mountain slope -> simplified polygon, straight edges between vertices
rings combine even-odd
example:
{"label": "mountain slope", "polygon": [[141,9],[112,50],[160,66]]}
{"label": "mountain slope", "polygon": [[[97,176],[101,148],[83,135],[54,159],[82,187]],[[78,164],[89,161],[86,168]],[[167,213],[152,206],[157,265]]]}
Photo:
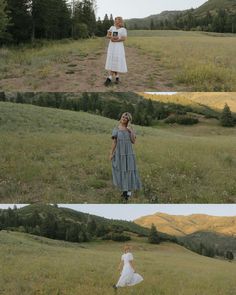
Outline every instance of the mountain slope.
{"label": "mountain slope", "polygon": [[236,113],[236,92],[224,92],[226,93],[219,92],[209,93],[195,92],[193,93],[180,93],[172,95],[160,95],[156,94],[140,93],[143,97],[166,103],[174,103],[184,105],[188,105],[197,111],[201,110],[203,112],[210,112],[213,114],[221,112],[226,102],[231,109],[231,111]]}
{"label": "mountain slope", "polygon": [[194,10],[194,14],[197,16],[202,16],[206,14],[207,12],[208,11],[212,13],[216,12],[216,10],[221,9],[226,9],[230,11],[236,11],[236,4],[235,0],[209,0],[202,5]]}
{"label": "mountain slope", "polygon": [[194,233],[200,231],[209,231],[225,235],[232,236],[236,237],[236,217],[220,217],[204,215],[177,216],[160,213],[155,213],[157,214],[142,217],[134,221],[138,224],[145,227],[149,227],[153,224],[162,232],[177,236],[182,236]]}
{"label": "mountain slope", "polygon": [[205,17],[209,11],[213,16],[220,9],[227,10],[228,13],[233,14],[236,12],[236,4],[235,0],[209,0],[197,8],[193,9],[190,6],[189,9],[180,11],[164,11],[159,14],[154,14],[144,18],[134,19],[130,19],[126,20],[126,24],[129,30],[130,29],[136,29],[140,28],[145,29],[150,29],[150,23],[152,19],[155,22],[166,21],[164,20],[173,21],[177,17],[181,16],[182,20],[186,17],[188,13],[190,10],[194,17],[198,18]]}

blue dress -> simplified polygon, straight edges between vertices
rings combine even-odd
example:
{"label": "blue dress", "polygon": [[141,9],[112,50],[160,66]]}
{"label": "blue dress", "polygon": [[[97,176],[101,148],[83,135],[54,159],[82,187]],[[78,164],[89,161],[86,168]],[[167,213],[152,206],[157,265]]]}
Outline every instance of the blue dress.
{"label": "blue dress", "polygon": [[141,181],[140,181],[136,165],[136,161],[135,154],[133,150],[131,141],[130,134],[127,130],[119,130],[118,128],[114,128],[112,134],[112,139],[117,138],[117,143],[113,158],[112,159],[112,166],[113,184],[117,187],[122,191],[133,191],[141,189]]}

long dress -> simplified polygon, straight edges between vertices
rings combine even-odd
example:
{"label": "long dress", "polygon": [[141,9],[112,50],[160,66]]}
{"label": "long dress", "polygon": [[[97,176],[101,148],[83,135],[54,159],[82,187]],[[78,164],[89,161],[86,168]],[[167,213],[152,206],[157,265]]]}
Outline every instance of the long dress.
{"label": "long dress", "polygon": [[116,138],[117,142],[116,148],[112,160],[112,168],[113,184],[121,190],[122,192],[127,191],[133,191],[141,189],[141,183],[136,165],[136,159],[135,154],[133,150],[131,141],[130,134],[127,130],[121,130],[117,128],[114,128],[112,134],[112,139]]}
{"label": "long dress", "polygon": [[[125,73],[128,71],[127,68],[126,59],[125,55],[124,42],[113,42],[110,40],[107,52],[107,56],[105,68],[108,71],[118,72],[121,73]],[[118,37],[126,37],[127,35],[127,31],[125,28],[121,28],[117,29],[114,25],[108,31],[112,33],[113,34],[118,34]]]}
{"label": "long dress", "polygon": [[143,277],[140,275],[134,272],[134,271],[131,265],[130,266],[130,261],[134,260],[133,259],[133,257],[132,253],[127,253],[122,255],[121,259],[124,263],[123,269],[122,270],[121,275],[116,285],[116,287],[121,287],[132,286],[137,284],[143,281]]}

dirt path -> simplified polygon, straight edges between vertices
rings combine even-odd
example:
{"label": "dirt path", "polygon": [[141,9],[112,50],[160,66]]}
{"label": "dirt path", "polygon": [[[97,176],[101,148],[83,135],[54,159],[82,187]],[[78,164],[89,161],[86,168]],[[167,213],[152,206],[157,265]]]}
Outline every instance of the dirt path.
{"label": "dirt path", "polygon": [[113,85],[109,87],[105,87],[103,84],[106,77],[106,72],[104,67],[106,56],[106,49],[99,50],[84,57],[75,54],[71,54],[65,63],[57,64],[53,63],[47,73],[42,73],[39,71],[34,73],[30,72],[30,68],[22,70],[22,77],[18,72],[18,77],[14,77],[14,72],[9,77],[0,81],[0,89],[4,91],[31,91],[54,92],[77,92],[92,91],[96,92],[113,91],[123,92],[132,91],[184,91],[183,87],[180,86],[176,87],[163,68],[159,65],[159,61],[152,56],[145,53],[138,49],[130,47],[126,47],[126,53],[129,73],[121,75],[121,83],[118,85]]}

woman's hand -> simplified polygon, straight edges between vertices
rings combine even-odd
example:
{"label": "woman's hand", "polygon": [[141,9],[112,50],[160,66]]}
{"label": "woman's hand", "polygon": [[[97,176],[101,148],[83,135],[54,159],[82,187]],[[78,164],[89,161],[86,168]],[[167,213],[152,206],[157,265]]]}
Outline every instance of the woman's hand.
{"label": "woman's hand", "polygon": [[115,36],[113,36],[112,38],[111,36],[111,41],[114,42],[119,42],[120,41],[119,37]]}
{"label": "woman's hand", "polygon": [[132,127],[127,127],[127,129],[129,133],[133,132],[133,131]]}
{"label": "woman's hand", "polygon": [[111,162],[114,156],[114,154],[110,154],[109,158],[110,160]]}

